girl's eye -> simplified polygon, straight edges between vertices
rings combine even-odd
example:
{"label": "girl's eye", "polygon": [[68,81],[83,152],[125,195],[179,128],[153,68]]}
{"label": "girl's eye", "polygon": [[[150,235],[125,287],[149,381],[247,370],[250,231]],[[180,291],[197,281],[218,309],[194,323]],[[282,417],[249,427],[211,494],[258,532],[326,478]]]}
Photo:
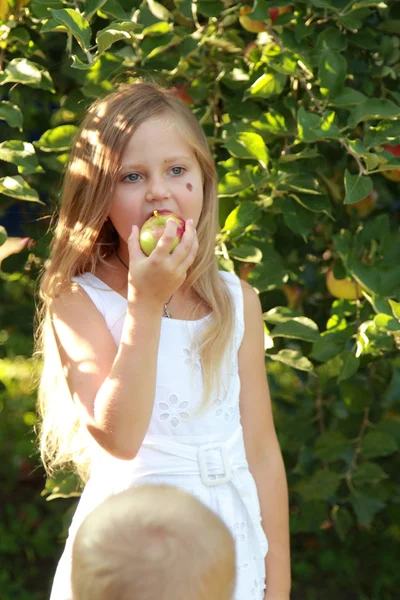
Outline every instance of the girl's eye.
{"label": "girl's eye", "polygon": [[171,167],[171,171],[173,175],[181,175],[186,170],[182,167],[177,166],[172,168]]}
{"label": "girl's eye", "polygon": [[131,173],[123,177],[122,181],[133,182],[137,182],[141,176],[137,173]]}

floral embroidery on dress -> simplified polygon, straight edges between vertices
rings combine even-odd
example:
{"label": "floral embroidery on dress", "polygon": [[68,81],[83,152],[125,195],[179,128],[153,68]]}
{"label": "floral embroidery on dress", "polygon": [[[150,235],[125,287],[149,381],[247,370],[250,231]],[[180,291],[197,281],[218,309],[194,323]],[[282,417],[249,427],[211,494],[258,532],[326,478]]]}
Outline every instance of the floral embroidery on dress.
{"label": "floral embroidery on dress", "polygon": [[246,538],[246,524],[245,522],[241,522],[239,523],[235,523],[234,528],[234,532],[233,530],[235,540],[237,543],[241,543],[245,542]]}
{"label": "floral embroidery on dress", "polygon": [[192,367],[198,372],[201,370],[201,362],[199,354],[197,348],[195,351],[188,349],[184,348],[183,352],[185,356],[184,364],[186,365],[190,365]]}
{"label": "floral embroidery on dress", "polygon": [[215,399],[214,403],[217,407],[215,411],[215,416],[223,418],[224,422],[227,423],[232,420],[235,414],[235,407],[225,402],[220,399]]}
{"label": "floral embroidery on dress", "polygon": [[174,394],[172,394],[167,401],[162,401],[158,402],[158,408],[162,411],[159,416],[159,421],[169,421],[170,425],[174,428],[178,427],[181,421],[187,421],[189,418],[189,413],[185,410],[189,405],[189,401],[183,401],[179,402],[179,398]]}

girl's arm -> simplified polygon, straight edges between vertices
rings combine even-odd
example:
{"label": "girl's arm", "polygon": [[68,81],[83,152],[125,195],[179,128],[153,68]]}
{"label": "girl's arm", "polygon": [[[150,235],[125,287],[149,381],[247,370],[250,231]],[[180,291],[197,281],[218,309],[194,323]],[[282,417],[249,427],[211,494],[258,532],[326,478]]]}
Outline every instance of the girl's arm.
{"label": "girl's arm", "polygon": [[132,459],[140,448],[150,420],[155,390],[156,366],[162,314],[162,305],[128,303],[120,346],[117,348],[102,316],[84,291],[79,289],[62,295],[55,301],[52,312],[54,329],[67,382],[73,400],[81,410],[89,432],[106,451],[120,459]]}
{"label": "girl's arm", "polygon": [[122,459],[133,459],[139,450],[149,425],[155,396],[157,362],[163,304],[184,282],[187,270],[193,262],[197,252],[198,244],[193,224],[188,224],[180,244],[171,255],[169,249],[176,232],[176,224],[167,224],[163,237],[150,257],[145,257],[139,248],[138,231],[135,227],[129,241],[130,259],[127,306],[121,341],[117,348],[104,320],[85,292],[80,289],[63,294],[53,302],[51,313],[62,364],[72,398],[81,411],[89,432],[102,447],[111,454]]}
{"label": "girl's arm", "polygon": [[240,408],[247,457],[250,470],[256,482],[260,503],[264,530],[268,539],[269,547],[266,559],[266,591],[265,600],[289,600],[290,590],[290,557],[288,505],[288,492],[284,465],[274,426],[268,385],[265,368],[264,331],[261,305],[258,296],[248,284],[242,282],[244,299],[245,333],[239,352],[239,371],[241,383]]}

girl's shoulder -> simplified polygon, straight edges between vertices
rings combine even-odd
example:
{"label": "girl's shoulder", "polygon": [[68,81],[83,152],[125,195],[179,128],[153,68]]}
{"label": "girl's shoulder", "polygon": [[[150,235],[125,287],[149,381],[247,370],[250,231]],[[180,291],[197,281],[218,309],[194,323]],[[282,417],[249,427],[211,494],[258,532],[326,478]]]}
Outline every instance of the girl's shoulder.
{"label": "girl's shoulder", "polygon": [[123,296],[94,274],[86,271],[85,273],[72,277],[73,284],[78,284],[78,287],[84,290],[91,300],[94,305],[101,314],[107,323],[110,324],[115,320],[125,313],[126,307],[126,300]]}

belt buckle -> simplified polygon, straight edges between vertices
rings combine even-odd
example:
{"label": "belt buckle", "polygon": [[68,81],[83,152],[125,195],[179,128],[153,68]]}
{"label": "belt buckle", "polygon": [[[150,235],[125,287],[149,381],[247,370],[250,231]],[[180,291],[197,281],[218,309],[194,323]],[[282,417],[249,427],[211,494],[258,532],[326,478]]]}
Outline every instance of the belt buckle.
{"label": "belt buckle", "polygon": [[[219,485],[230,481],[232,477],[232,471],[226,446],[224,443],[212,443],[210,444],[204,444],[198,448],[198,459],[201,478],[204,484],[210,487]],[[221,450],[221,455],[222,463],[224,470],[224,476],[215,475],[215,479],[209,475],[206,459],[206,452],[210,450]]]}

